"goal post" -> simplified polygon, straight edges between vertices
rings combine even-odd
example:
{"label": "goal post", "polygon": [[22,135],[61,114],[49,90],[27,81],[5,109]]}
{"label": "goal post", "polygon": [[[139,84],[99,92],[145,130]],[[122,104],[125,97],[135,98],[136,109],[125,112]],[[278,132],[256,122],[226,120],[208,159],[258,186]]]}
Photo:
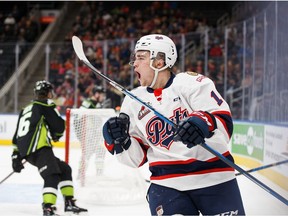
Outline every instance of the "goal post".
{"label": "goal post", "polygon": [[116,156],[109,153],[104,145],[104,139],[102,133],[102,129],[104,124],[109,118],[117,115],[114,109],[67,109],[66,114],[65,154],[65,161],[72,167],[73,177],[80,186],[81,191],[86,194],[87,201],[96,204],[114,205],[128,203],[137,203],[145,198],[147,187],[147,183],[145,183],[145,179],[137,168],[131,168],[118,162]]}
{"label": "goal post", "polygon": [[66,129],[65,138],[65,162],[69,164],[69,157],[70,141],[70,122],[71,110],[69,107],[66,111],[66,126],[65,131]]}
{"label": "goal post", "polygon": [[[65,146],[65,162],[69,163],[71,146],[76,145],[80,146],[81,139],[84,139],[87,133],[87,129],[90,133],[90,135],[94,133],[95,137],[98,138],[98,145],[103,140],[102,133],[102,127],[106,120],[111,117],[116,116],[116,113],[114,109],[84,109],[78,108],[72,109],[68,108],[66,111],[66,123]],[[85,143],[86,147],[89,144]],[[93,138],[93,134],[92,136],[91,138]]]}

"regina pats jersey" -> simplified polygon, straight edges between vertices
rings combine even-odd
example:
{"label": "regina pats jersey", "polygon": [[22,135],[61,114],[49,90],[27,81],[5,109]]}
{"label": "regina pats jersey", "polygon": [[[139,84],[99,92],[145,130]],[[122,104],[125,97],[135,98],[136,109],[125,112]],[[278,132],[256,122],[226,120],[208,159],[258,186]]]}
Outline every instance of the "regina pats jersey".
{"label": "regina pats jersey", "polygon": [[[121,112],[128,114],[130,117],[130,123],[129,132],[132,142],[130,148],[117,155],[118,160],[127,165],[134,167],[139,167],[148,161],[151,174],[150,180],[153,183],[181,190],[188,190],[206,187],[228,181],[235,178],[234,169],[222,161],[199,145],[189,148],[181,142],[173,141],[174,128],[165,122],[149,109],[129,97],[125,97],[121,107]],[[151,106],[160,113],[177,124],[183,119],[198,111],[210,113],[205,117],[208,125],[213,131],[213,135],[209,138],[205,139],[207,145],[223,155],[229,160],[234,161],[228,150],[228,145],[233,129],[233,125],[229,107],[216,89],[214,84],[211,79],[193,72],[186,72],[176,75],[172,75],[165,88],[154,90],[148,87],[138,87],[131,92],[140,99]]]}
{"label": "regina pats jersey", "polygon": [[20,112],[15,133],[12,141],[14,146],[19,150],[21,156],[24,157],[32,153],[41,148],[46,146],[51,147],[50,139],[48,134],[54,135],[58,137],[62,136],[65,129],[65,122],[56,108],[56,105],[50,100],[37,100],[33,101],[29,104]]}

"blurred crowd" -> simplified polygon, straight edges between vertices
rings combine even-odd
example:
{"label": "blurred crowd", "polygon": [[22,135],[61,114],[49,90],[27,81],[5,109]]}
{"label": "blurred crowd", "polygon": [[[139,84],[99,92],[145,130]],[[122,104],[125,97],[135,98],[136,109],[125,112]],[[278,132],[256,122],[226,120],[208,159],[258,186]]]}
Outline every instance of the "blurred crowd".
{"label": "blurred crowd", "polygon": [[[224,72],[225,68],[224,59],[225,52],[224,47],[225,40],[222,29],[217,28],[209,23],[206,14],[193,8],[181,5],[177,2],[140,2],[136,4],[121,2],[112,5],[108,2],[88,1],[83,1],[73,24],[71,31],[66,35],[63,45],[54,49],[50,62],[49,79],[55,87],[56,96],[55,101],[62,113],[68,108],[79,107],[84,99],[90,97],[93,86],[104,86],[103,80],[93,74],[87,66],[80,62],[75,67],[75,54],[71,44],[72,35],[77,35],[85,44],[85,55],[94,66],[101,71],[106,71],[108,77],[128,89],[138,86],[137,80],[133,76],[133,70],[129,65],[131,50],[135,41],[143,35],[153,33],[160,33],[174,38],[179,53],[181,46],[180,34],[185,35],[194,34],[193,40],[197,47],[197,56],[185,59],[185,71],[194,71],[210,77],[215,83],[217,88],[222,95],[224,94]],[[20,14],[16,3],[12,10],[8,13],[0,12],[0,42],[15,41],[22,43],[35,41],[40,31],[39,24],[35,19],[35,14],[33,10]],[[232,33],[228,35],[229,47],[233,47],[229,52],[227,63],[228,93],[244,85],[249,85],[250,81],[249,72],[244,81],[241,76],[242,66],[241,59],[244,51],[249,58],[251,51],[242,49],[242,41]],[[106,89],[106,97],[112,100],[112,109],[120,105],[123,95],[112,87],[107,84]],[[209,30],[208,53],[208,59],[205,59],[204,47],[200,43],[206,30]],[[182,72],[177,64],[173,69],[174,73]],[[245,70],[251,70],[251,62],[247,61]]]}
{"label": "blurred crowd", "polygon": [[13,6],[12,11],[5,12],[0,10],[0,43],[5,42],[15,42],[17,41],[19,43],[34,42],[38,35],[40,30],[39,22],[37,21],[38,17],[35,16],[34,10],[32,10],[28,12],[21,9],[18,4],[15,3]]}
{"label": "blurred crowd", "polygon": [[16,52],[15,47],[16,42],[20,47],[18,51],[19,61],[21,61],[32,47],[31,44],[36,41],[41,34],[42,30],[39,21],[39,16],[37,8],[28,8],[26,2],[0,2],[0,69],[0,85],[3,85],[10,77],[14,71],[15,67]]}
{"label": "blurred crowd", "polygon": [[[143,7],[143,2],[137,5],[133,4],[123,4],[110,8],[102,2],[83,2],[78,14],[75,19],[72,29],[66,36],[67,44],[71,44],[71,39],[73,35],[77,35],[85,44],[86,49],[85,53],[90,62],[98,69],[102,72],[104,65],[104,59],[107,59],[107,74],[111,79],[129,89],[138,85],[137,80],[131,79],[131,68],[128,64],[130,60],[131,50],[131,42],[146,34],[155,33],[164,34],[168,36],[191,33],[203,33],[208,27],[207,20],[201,12],[192,10],[188,8],[179,7],[178,2],[145,2],[145,7]],[[79,74],[77,88],[75,89],[75,73],[74,60],[75,56],[74,52],[69,45],[57,49],[57,53],[51,61],[50,70],[50,81],[56,86],[57,102],[64,110],[68,107],[73,107],[75,102],[75,90],[77,91],[77,106],[78,108],[84,98],[89,97],[89,86],[98,85],[103,85],[102,80],[92,74],[84,64],[80,63],[78,69]],[[113,108],[120,105],[123,96],[108,85],[107,88],[107,97],[111,97]],[[189,69],[202,73],[203,69],[203,58],[193,64],[188,61],[186,66],[191,65],[194,67]],[[105,56],[105,40],[107,43],[107,56]],[[179,72],[179,68],[175,67],[174,72]],[[174,41],[179,45],[182,41]]]}

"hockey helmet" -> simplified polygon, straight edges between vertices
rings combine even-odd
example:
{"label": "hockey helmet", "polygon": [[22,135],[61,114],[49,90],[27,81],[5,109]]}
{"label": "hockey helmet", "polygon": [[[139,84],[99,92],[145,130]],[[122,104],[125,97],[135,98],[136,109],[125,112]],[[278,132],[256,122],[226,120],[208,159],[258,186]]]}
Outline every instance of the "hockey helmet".
{"label": "hockey helmet", "polygon": [[37,81],[34,88],[34,92],[36,96],[47,96],[49,92],[53,90],[53,87],[51,83],[45,80],[41,80],[43,81]]}
{"label": "hockey helmet", "polygon": [[170,38],[164,35],[158,34],[150,34],[152,35],[147,35],[140,38],[136,43],[134,51],[135,53],[140,50],[145,50],[150,51],[150,59],[152,59],[156,58],[157,54],[160,52],[165,54],[165,62],[167,66],[167,67],[171,68],[175,63],[177,59],[177,52],[175,44]]}
{"label": "hockey helmet", "polygon": [[101,86],[97,86],[95,85],[92,90],[92,93],[95,94],[98,92],[99,93],[105,93],[105,89]]}

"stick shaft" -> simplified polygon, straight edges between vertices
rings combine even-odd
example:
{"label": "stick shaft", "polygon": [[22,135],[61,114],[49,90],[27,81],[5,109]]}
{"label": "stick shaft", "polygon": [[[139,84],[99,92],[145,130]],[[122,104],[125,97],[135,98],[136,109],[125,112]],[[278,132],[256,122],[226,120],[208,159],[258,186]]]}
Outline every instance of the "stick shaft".
{"label": "stick shaft", "polygon": [[[286,160],[282,161],[273,163],[258,167],[247,170],[245,171],[249,173],[252,172],[261,170],[272,167],[283,164],[288,162],[288,160]],[[241,174],[241,173],[237,173],[236,176],[242,175]]]}
{"label": "stick shaft", "polygon": [[[9,178],[11,177],[9,176],[11,176],[15,173],[13,170],[12,172],[8,174],[5,178],[0,181],[0,185],[4,182]],[[27,161],[24,161],[23,164],[24,165]]]}
{"label": "stick shaft", "polygon": [[0,185],[4,182],[11,176],[16,172],[13,171],[5,177],[0,183]]}

